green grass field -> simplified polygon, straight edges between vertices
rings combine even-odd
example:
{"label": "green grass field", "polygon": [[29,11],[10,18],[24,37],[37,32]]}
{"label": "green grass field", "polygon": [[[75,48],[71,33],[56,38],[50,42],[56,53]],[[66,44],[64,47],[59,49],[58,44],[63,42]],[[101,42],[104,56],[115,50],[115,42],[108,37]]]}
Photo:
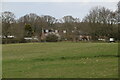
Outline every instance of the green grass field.
{"label": "green grass field", "polygon": [[118,49],[118,44],[116,43],[83,43],[65,42],[60,42],[56,43],[34,43],[14,44],[5,44],[1,47],[3,47],[3,78],[117,78],[118,76],[118,59],[117,55]]}

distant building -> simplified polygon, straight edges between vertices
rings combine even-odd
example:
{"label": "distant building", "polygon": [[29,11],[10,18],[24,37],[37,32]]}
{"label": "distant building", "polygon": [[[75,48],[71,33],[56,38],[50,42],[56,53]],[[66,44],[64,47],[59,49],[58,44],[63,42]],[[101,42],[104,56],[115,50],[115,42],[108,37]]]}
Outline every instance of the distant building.
{"label": "distant building", "polygon": [[45,40],[46,38],[49,34],[53,34],[57,36],[58,36],[59,40],[61,38],[59,32],[59,30],[47,29],[43,29],[45,30],[42,30],[41,40]]}
{"label": "distant building", "polygon": [[115,39],[113,38],[109,38],[109,42],[115,42]]}

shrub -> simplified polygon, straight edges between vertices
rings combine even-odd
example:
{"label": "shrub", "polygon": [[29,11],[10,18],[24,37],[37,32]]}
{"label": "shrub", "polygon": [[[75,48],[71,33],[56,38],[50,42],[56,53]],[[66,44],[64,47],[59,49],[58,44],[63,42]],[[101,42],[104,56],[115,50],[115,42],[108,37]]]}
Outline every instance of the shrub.
{"label": "shrub", "polygon": [[57,42],[58,40],[58,36],[57,36],[53,34],[49,34],[46,38],[46,42]]}
{"label": "shrub", "polygon": [[15,43],[19,43],[20,40],[16,39],[11,39],[7,38],[9,39],[2,39],[2,44]]}
{"label": "shrub", "polygon": [[25,43],[27,42],[23,39],[11,38],[7,38],[9,39],[2,39],[2,44],[6,44],[15,43]]}

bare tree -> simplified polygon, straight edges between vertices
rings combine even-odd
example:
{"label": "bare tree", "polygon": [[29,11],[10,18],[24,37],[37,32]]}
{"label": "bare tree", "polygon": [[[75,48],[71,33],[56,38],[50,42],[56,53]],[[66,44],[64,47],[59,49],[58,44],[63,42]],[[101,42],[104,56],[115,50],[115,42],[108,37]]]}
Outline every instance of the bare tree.
{"label": "bare tree", "polygon": [[117,5],[118,7],[118,13],[120,13],[120,0]]}
{"label": "bare tree", "polygon": [[2,35],[6,37],[6,44],[7,42],[8,35],[12,35],[11,34],[10,28],[13,26],[11,26],[14,22],[15,24],[15,17],[14,13],[8,11],[2,12]]}
{"label": "bare tree", "polygon": [[43,27],[52,28],[54,28],[55,25],[54,25],[57,21],[58,20],[54,17],[48,15],[44,15],[40,18],[42,18],[42,23],[43,21],[44,25]]}
{"label": "bare tree", "polygon": [[40,41],[40,37],[42,33],[42,29],[41,31],[42,27],[40,23],[41,23],[41,18],[37,15],[33,13],[29,13],[31,14],[28,14],[22,17],[18,20],[19,23],[23,23],[25,28],[25,25],[30,25],[32,29],[32,31],[31,31],[33,34],[33,36],[37,36]]}
{"label": "bare tree", "polygon": [[[104,7],[96,7],[92,9],[89,13],[83,20],[83,22],[88,22],[90,27],[91,27],[91,35],[94,37],[98,37],[96,39],[100,36],[105,36],[110,37],[110,36],[112,33],[113,28],[111,27],[113,27],[112,24],[115,24],[115,19],[114,21],[115,16],[114,12],[113,12],[110,10]],[[109,25],[110,24],[112,25]]]}
{"label": "bare tree", "polygon": [[104,7],[94,7],[94,8],[90,10],[89,14],[86,16],[85,17],[83,20],[84,22],[97,23],[104,23],[104,24],[108,23],[110,19],[109,20],[109,16],[111,12],[110,10]]}
{"label": "bare tree", "polygon": [[79,18],[75,18],[71,16],[65,16],[59,21],[61,21],[63,29],[67,31],[66,34],[65,33],[63,37],[65,37],[69,40],[76,41],[77,40],[78,32],[78,27],[77,23],[81,22],[80,21]]}
{"label": "bare tree", "polygon": [[120,0],[117,5],[118,7],[118,11],[117,15],[118,19],[117,18],[118,24],[118,36],[117,36],[120,41],[120,36],[119,38],[120,34]]}

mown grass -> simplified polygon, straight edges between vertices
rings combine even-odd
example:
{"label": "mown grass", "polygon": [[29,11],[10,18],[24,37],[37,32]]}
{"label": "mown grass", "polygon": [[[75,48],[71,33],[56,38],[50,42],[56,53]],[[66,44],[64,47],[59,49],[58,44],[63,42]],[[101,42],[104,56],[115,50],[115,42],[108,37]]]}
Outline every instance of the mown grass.
{"label": "mown grass", "polygon": [[84,43],[64,42],[59,42],[57,43],[35,43],[15,44],[11,44],[3,45],[3,78],[117,78],[118,76],[118,55],[117,57],[118,49],[118,44],[116,43]]}

